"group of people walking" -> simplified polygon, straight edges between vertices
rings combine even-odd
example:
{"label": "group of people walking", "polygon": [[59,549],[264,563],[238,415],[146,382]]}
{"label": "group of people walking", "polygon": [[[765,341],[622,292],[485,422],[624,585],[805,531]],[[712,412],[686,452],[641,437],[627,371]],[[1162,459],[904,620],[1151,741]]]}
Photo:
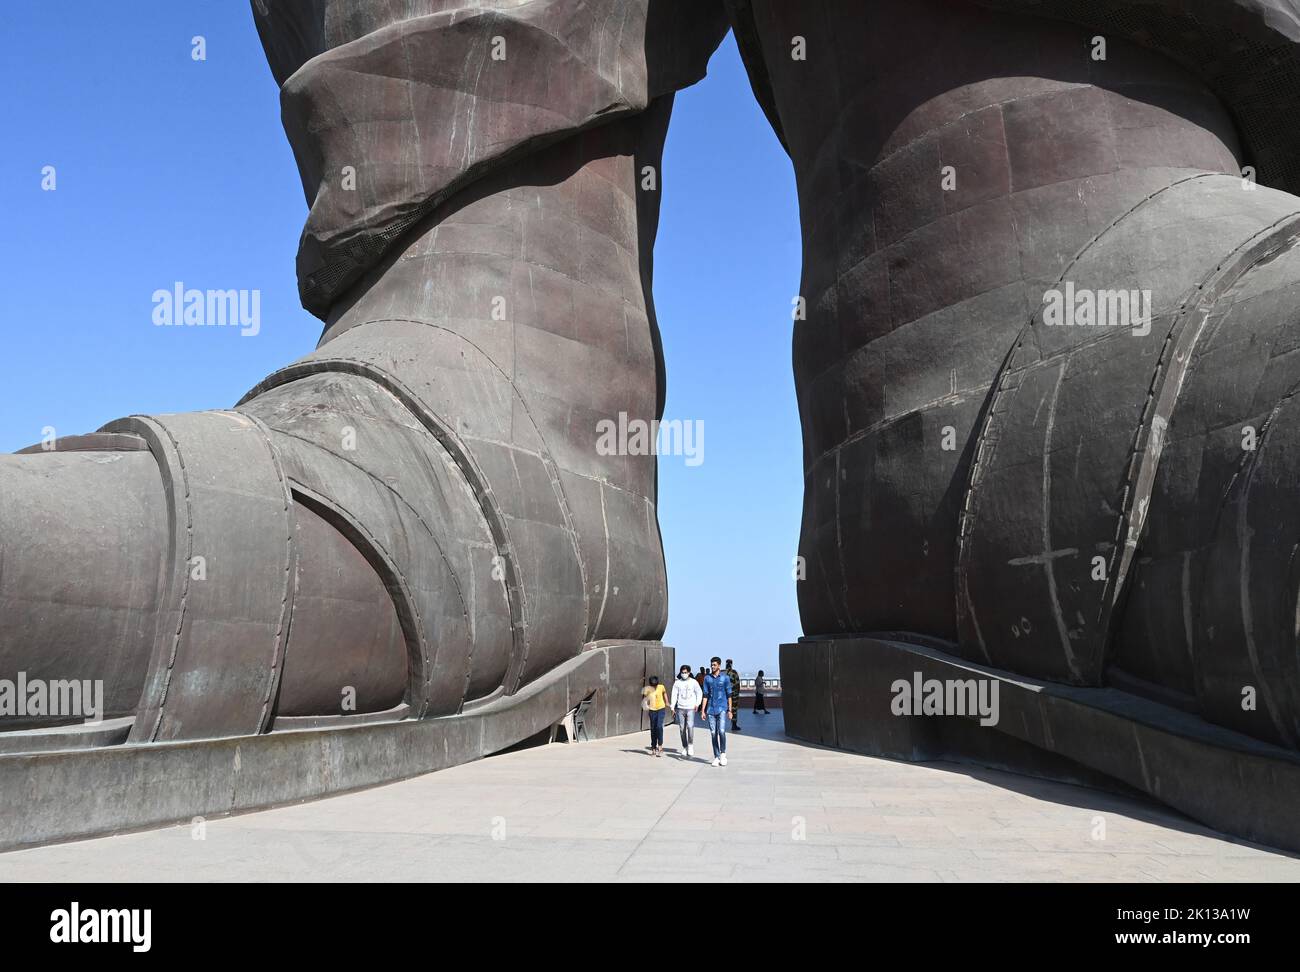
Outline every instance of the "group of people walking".
{"label": "group of people walking", "polygon": [[[726,737],[728,722],[734,731],[741,731],[738,719],[740,692],[740,677],[729,658],[723,670],[720,656],[713,656],[708,670],[701,666],[698,676],[692,677],[690,665],[682,664],[670,690],[652,675],[643,694],[650,718],[651,752],[659,758],[663,753],[665,719],[671,714],[680,732],[682,747],[689,759],[695,756],[693,741],[694,719],[697,712],[708,725],[713,753],[712,766],[727,766]],[[753,712],[767,714],[763,696],[765,674],[760,670],[755,680],[755,696]]]}

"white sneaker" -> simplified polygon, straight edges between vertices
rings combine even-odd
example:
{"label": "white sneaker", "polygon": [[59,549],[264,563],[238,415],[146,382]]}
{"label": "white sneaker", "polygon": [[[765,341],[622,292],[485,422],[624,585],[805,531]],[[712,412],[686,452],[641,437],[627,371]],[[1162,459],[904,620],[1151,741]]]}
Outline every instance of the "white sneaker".
{"label": "white sneaker", "polygon": [[693,745],[688,745],[687,750],[687,756],[693,758],[695,755]]}
{"label": "white sneaker", "polygon": [[719,758],[715,757],[712,761],[711,765],[716,767],[720,765]]}
{"label": "white sneaker", "polygon": [[727,758],[725,754],[722,754],[720,758],[720,766],[727,766]]}

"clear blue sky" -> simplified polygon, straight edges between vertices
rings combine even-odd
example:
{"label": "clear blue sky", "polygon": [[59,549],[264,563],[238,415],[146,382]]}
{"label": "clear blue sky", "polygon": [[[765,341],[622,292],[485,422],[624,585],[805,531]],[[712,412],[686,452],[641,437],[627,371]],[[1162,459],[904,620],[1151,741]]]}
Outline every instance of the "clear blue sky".
{"label": "clear blue sky", "polygon": [[[135,0],[127,4],[69,0],[0,5],[0,83],[5,91],[0,178],[5,233],[0,271],[0,322],[5,340],[0,390],[0,450],[10,451],[38,441],[45,425],[65,434],[88,431],[124,414],[228,407],[267,373],[313,348],[321,327],[298,303],[293,258],[307,206],[279,119],[276,87],[264,62],[248,5],[240,0]],[[790,360],[790,301],[799,288],[800,241],[791,165],[753,99],[732,39],[713,57],[708,79],[678,95],[663,166],[663,209],[656,254],[655,295],[669,373],[666,417],[704,421],[704,463],[690,468],[681,457],[661,458],[660,516],[670,574],[670,624],[665,640],[696,665],[714,653],[735,658],[741,670],[776,669],[777,645],[800,634],[791,565],[798,539],[802,484],[799,431]],[[151,294],[179,280],[193,287],[261,290],[261,333],[249,339],[230,328],[154,328]],[[41,191],[41,170],[56,166],[57,191]],[[191,37],[206,38],[207,61],[191,60]]]}

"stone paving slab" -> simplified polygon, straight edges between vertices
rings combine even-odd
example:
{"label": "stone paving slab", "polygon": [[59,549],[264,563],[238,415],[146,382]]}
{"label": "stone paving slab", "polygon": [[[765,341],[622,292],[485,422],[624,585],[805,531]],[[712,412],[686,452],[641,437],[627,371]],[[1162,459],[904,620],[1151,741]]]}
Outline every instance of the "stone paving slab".
{"label": "stone paving slab", "polygon": [[[666,881],[692,858],[719,881],[1300,881],[1300,858],[1218,835],[1154,803],[972,767],[899,763],[810,746],[785,738],[779,711],[764,720],[744,719],[744,732],[729,735],[729,766],[716,768],[678,753],[675,728],[668,731],[668,755],[651,758],[640,735],[523,750],[362,792],[207,822],[200,840],[189,825],[1,854],[2,881],[373,881],[396,880],[508,881],[533,880]],[[708,736],[696,731],[697,753],[708,752]]]}

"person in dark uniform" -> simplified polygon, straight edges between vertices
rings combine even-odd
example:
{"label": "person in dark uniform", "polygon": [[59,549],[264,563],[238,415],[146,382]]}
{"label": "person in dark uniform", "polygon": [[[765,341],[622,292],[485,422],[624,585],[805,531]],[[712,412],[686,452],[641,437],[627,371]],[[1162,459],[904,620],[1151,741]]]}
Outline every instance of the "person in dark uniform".
{"label": "person in dark uniform", "polygon": [[741,731],[738,721],[738,711],[740,696],[740,676],[733,666],[733,660],[727,659],[725,673],[731,681],[731,696],[733,704],[732,709],[731,727],[733,731]]}

